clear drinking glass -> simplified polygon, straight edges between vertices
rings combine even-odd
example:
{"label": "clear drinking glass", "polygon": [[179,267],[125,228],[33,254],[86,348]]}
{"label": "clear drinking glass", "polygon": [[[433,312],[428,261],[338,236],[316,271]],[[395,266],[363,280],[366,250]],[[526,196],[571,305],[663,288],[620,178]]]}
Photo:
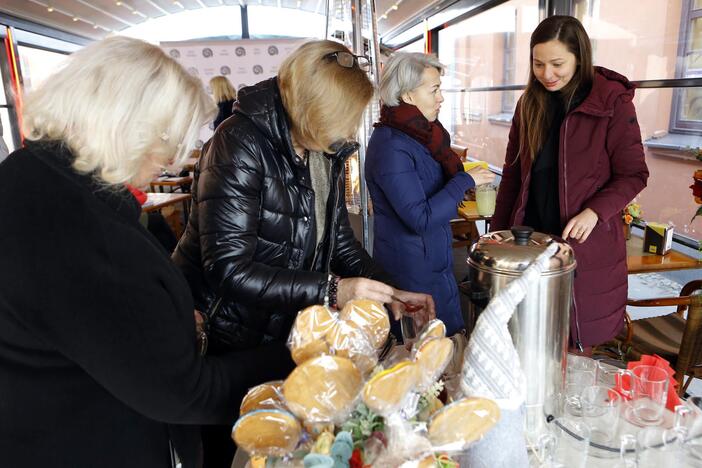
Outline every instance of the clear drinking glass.
{"label": "clear drinking glass", "polygon": [[601,385],[610,388],[614,388],[619,380],[620,380],[624,370],[611,364],[604,360],[598,360],[597,363],[597,378],[596,376],[597,385]]}
{"label": "clear drinking glass", "polygon": [[496,187],[491,184],[482,184],[477,186],[475,190],[478,215],[488,217],[494,214],[496,202]]}
{"label": "clear drinking glass", "polygon": [[591,433],[591,441],[600,444],[608,445],[614,440],[618,430],[621,404],[621,396],[616,392],[610,388],[603,386],[595,385],[584,388],[581,395],[582,414],[584,419],[590,427]]}
{"label": "clear drinking glass", "polygon": [[637,438],[631,434],[625,434],[620,436],[620,446],[619,459],[613,468],[638,468],[637,453]]}
{"label": "clear drinking glass", "polygon": [[642,429],[638,434],[638,459],[640,468],[660,468],[668,466],[678,467],[683,466],[683,460],[684,456],[683,449],[685,430],[675,430],[667,429],[657,426],[650,426]]}
{"label": "clear drinking glass", "polygon": [[417,339],[417,335],[419,330],[416,322],[413,316],[409,315],[403,315],[400,320],[401,330],[403,341],[406,346],[411,346]]}
{"label": "clear drinking glass", "polygon": [[597,363],[593,359],[583,356],[569,354],[567,357],[567,364],[564,408],[567,413],[576,416],[582,416],[581,396],[582,390],[586,387],[595,385],[597,372]]}
{"label": "clear drinking glass", "polygon": [[581,419],[566,417],[554,419],[550,425],[554,439],[553,449],[547,454],[545,466],[561,466],[571,468],[586,468],[589,447],[591,436],[590,428],[588,424]]}
{"label": "clear drinking glass", "polygon": [[626,370],[622,373],[630,377],[631,387],[629,391],[624,390],[623,393],[627,396],[631,398],[630,406],[632,411],[627,415],[627,419],[636,424],[643,425],[657,425],[661,423],[666,404],[669,380],[669,376],[665,370],[658,367],[647,365],[635,366],[632,370]]}

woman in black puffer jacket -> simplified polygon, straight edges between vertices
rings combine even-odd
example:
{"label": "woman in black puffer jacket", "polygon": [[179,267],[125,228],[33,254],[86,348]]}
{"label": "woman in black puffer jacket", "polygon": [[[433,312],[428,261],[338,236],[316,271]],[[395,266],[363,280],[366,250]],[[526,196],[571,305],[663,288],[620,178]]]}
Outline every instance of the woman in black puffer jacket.
{"label": "woman in black puffer jacket", "polygon": [[[257,347],[265,342],[286,340],[297,311],[307,306],[326,302],[341,307],[349,300],[363,297],[386,303],[398,318],[404,307],[396,299],[419,305],[418,314],[434,316],[433,300],[427,295],[397,290],[382,282],[386,276],[355,239],[349,223],[344,197],[344,162],[358,147],[348,141],[356,132],[362,113],[372,96],[372,86],[358,59],[341,44],[330,41],[313,41],[301,46],[281,66],[278,76],[241,90],[232,117],[218,127],[195,171],[192,210],[189,223],[173,257],[188,279],[198,309],[206,313],[210,332],[210,352]],[[205,467],[224,466],[232,460],[226,452],[215,463],[207,446],[213,437],[205,435]],[[218,432],[229,437],[230,428]]]}

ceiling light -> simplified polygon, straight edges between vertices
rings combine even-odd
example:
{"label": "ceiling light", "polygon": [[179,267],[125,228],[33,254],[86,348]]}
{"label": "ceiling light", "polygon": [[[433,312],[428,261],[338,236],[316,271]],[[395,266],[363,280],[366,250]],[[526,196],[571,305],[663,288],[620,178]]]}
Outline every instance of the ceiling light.
{"label": "ceiling light", "polygon": [[48,12],[53,12],[54,10],[55,9],[51,6],[48,6],[47,9]]}
{"label": "ceiling light", "polygon": [[79,20],[79,18],[75,16],[72,18],[73,23],[74,22],[80,21]]}
{"label": "ceiling light", "polygon": [[122,4],[122,2],[121,1],[117,1],[114,3],[118,6],[121,6]]}
{"label": "ceiling light", "polygon": [[397,4],[394,5],[390,8],[393,10],[398,10],[398,8],[399,8]]}

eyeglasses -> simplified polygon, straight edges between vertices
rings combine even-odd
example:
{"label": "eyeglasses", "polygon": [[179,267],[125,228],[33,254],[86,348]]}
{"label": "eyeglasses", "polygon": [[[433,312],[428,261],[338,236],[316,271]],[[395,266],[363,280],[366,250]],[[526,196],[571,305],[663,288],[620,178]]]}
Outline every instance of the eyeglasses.
{"label": "eyeglasses", "polygon": [[323,58],[329,60],[335,59],[340,66],[347,68],[353,68],[356,64],[362,71],[369,71],[371,66],[371,59],[366,56],[355,55],[349,52],[343,51],[338,51],[327,54]]}

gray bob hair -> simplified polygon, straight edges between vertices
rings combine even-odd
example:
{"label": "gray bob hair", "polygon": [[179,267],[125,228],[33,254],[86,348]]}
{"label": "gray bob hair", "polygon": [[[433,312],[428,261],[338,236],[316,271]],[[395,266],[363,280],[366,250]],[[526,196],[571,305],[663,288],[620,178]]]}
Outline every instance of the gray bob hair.
{"label": "gray bob hair", "polygon": [[445,67],[434,55],[419,53],[413,53],[397,52],[393,54],[385,65],[379,87],[379,93],[381,101],[386,105],[392,107],[396,106],[400,104],[402,95],[413,90],[421,85],[423,72],[427,68],[435,68],[442,74]]}

